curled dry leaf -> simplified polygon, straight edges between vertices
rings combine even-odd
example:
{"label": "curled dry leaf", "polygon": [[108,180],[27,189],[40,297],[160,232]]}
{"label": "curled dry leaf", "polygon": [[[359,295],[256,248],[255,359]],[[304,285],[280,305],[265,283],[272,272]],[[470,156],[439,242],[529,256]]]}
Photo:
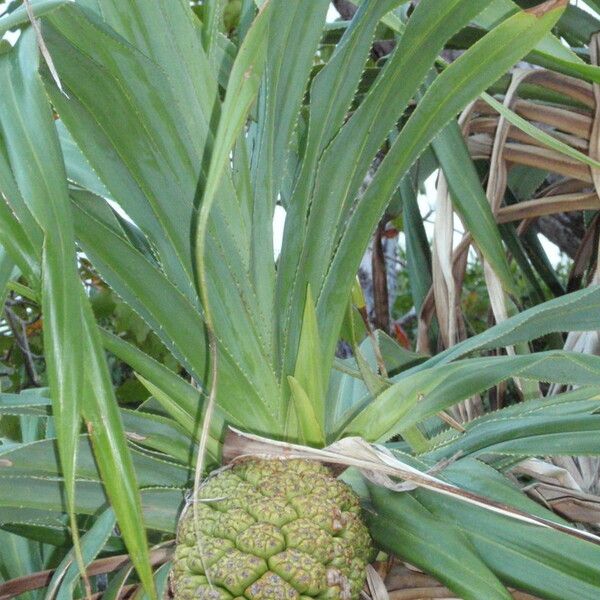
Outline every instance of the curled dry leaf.
{"label": "curled dry leaf", "polygon": [[367,577],[366,586],[371,600],[389,600],[389,596],[388,591],[383,580],[376,569],[371,565],[367,565]]}

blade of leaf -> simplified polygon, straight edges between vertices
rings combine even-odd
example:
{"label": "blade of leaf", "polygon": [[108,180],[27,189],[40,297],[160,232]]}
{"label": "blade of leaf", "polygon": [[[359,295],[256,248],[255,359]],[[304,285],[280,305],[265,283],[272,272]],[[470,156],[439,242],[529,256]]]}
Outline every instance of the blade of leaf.
{"label": "blade of leaf", "polygon": [[[302,427],[305,439],[313,444],[324,444],[325,400],[327,374],[324,370],[324,364],[318,330],[315,310],[310,287],[306,295],[306,300],[296,364],[294,372],[292,389],[295,401],[294,405],[297,409],[304,406],[303,411],[311,415],[311,419],[305,419],[298,413],[301,423],[307,426],[310,421],[311,427]],[[309,404],[306,407],[300,398]]]}
{"label": "blade of leaf", "polygon": [[[139,378],[151,394],[157,399],[168,414],[183,427],[191,436],[197,432],[197,422],[203,399],[202,392],[187,382],[182,378],[135,346],[121,339],[104,329],[100,329],[100,333],[104,347],[133,368],[137,373]],[[217,411],[214,421],[214,429],[210,433],[219,440],[223,417]]]}
{"label": "blade of leaf", "polygon": [[[290,287],[280,289],[282,301],[288,308],[283,313],[287,320],[292,314],[297,319],[303,305],[306,285],[310,283],[315,294],[319,327],[326,357],[332,356],[343,314],[344,305],[341,297],[349,293],[349,280],[336,288],[337,297],[324,312],[321,297],[326,286],[340,237],[349,235],[345,225],[357,216],[353,209],[353,202],[377,152],[428,72],[447,38],[461,28],[487,4],[487,0],[470,1],[454,0],[440,4],[432,0],[422,0],[411,16],[406,30],[369,93],[355,112],[335,136],[321,154],[310,158],[319,162],[314,185],[307,190],[311,202],[302,199],[301,205],[305,210],[300,219],[290,220],[289,228],[298,228],[304,238],[302,248],[297,250],[294,267],[283,263],[283,271],[290,270],[293,278]],[[285,336],[290,362],[296,347],[297,334],[286,322],[280,329]],[[356,252],[362,255],[366,242],[356,246]],[[360,230],[366,232],[368,228],[363,220]],[[385,198],[386,205],[397,184]],[[357,271],[353,264],[346,273]],[[355,140],[362,140],[357,150]],[[407,168],[418,157],[414,156]],[[334,95],[334,89],[326,92]]]}
{"label": "blade of leaf", "polygon": [[[17,27],[29,23],[29,17],[25,6],[18,6],[15,10],[0,17],[0,37],[9,30]],[[35,16],[40,17],[54,10],[67,2],[73,0],[30,0],[31,7]]]}
{"label": "blade of leaf", "polygon": [[323,446],[325,439],[325,434],[323,430],[323,424],[315,410],[314,403],[297,379],[292,376],[288,376],[288,382],[290,386],[293,403],[294,412],[298,420],[299,432],[299,436],[302,443],[318,446]]}
{"label": "blade of leaf", "polygon": [[[113,510],[108,507],[98,518],[90,529],[81,537],[81,547],[83,559],[86,566],[95,559],[106,543],[114,528],[116,522]],[[73,598],[76,585],[79,579],[79,574],[73,560],[73,553],[69,552],[63,559],[56,569],[50,582],[45,596],[45,600],[69,600]]]}
{"label": "blade of leaf", "polygon": [[329,4],[328,0],[314,0],[308,3],[301,0],[289,0],[275,3],[272,12],[265,69],[257,106],[256,147],[252,154],[253,194],[261,200],[252,204],[252,255],[253,277],[259,305],[262,309],[265,322],[269,324],[269,335],[272,336],[272,322],[270,311],[274,301],[275,275],[272,244],[273,234],[272,228],[273,214],[280,183],[286,171],[291,142],[306,89],[306,82],[311,69]]}
{"label": "blade of leaf", "polygon": [[206,244],[210,211],[217,194],[218,186],[228,165],[232,149],[246,122],[248,113],[256,98],[259,88],[266,55],[266,40],[271,13],[269,0],[266,0],[245,37],[232,68],[216,134],[195,234],[196,276],[203,307],[211,357],[211,377],[210,394],[205,410],[199,444],[194,490],[197,490],[203,469],[204,454],[217,393],[217,354],[212,307],[209,302],[209,283],[207,269]]}
{"label": "blade of leaf", "polygon": [[[207,357],[205,330],[201,313],[165,276],[163,272],[150,262],[130,244],[88,213],[78,208],[74,212],[76,232],[79,241],[88,256],[107,282],[153,329],[165,345],[193,375],[197,381],[204,381]],[[251,344],[251,339],[244,337],[244,346],[238,345],[253,363],[252,372],[260,371],[253,378],[232,354],[232,349],[229,345],[221,344],[220,337],[223,331],[219,329],[220,370],[223,375],[219,399],[226,410],[233,401],[236,408],[230,412],[249,422],[270,422],[273,432],[278,430],[278,422],[270,416],[275,409],[265,405],[275,401],[275,384],[271,369],[264,360],[256,361],[261,352]],[[228,303],[215,305],[212,313],[227,319],[238,314]],[[240,404],[236,399],[241,395],[247,397],[248,401]],[[139,277],[131,278],[131,272],[139,273]],[[172,319],[175,311],[178,316],[178,320]]]}
{"label": "blade of leaf", "polygon": [[104,485],[116,515],[119,526],[130,555],[146,591],[153,599],[157,600],[152,577],[152,572],[135,469],[127,445],[125,435],[99,335],[91,308],[88,302],[82,302],[83,322],[83,337],[87,351],[85,356],[82,412],[85,420]]}
{"label": "blade of leaf", "polygon": [[[7,580],[27,575],[42,569],[43,565],[39,547],[28,539],[7,531],[0,530],[0,579]],[[19,596],[23,600],[36,600],[36,596],[32,593],[25,593]]]}
{"label": "blade of leaf", "polygon": [[564,351],[552,351],[526,355],[487,357],[462,360],[449,364],[441,365],[410,375],[401,376],[398,382],[386,390],[368,405],[346,428],[346,434],[359,433],[367,439],[374,440],[388,439],[394,434],[406,429],[468,397],[485,390],[510,377],[521,377],[535,380],[582,385],[593,385],[598,382],[596,373],[600,373],[600,357]]}
{"label": "blade of leaf", "polygon": [[346,294],[351,284],[349,273],[354,273],[359,265],[363,249],[367,245],[369,236],[402,177],[437,133],[455,114],[523,56],[532,46],[548,32],[560,16],[562,9],[560,5],[543,14],[519,13],[503,22],[475,44],[442,72],[428,89],[423,98],[394,142],[362,198],[357,202],[335,249],[322,290],[317,300],[317,313],[331,331],[332,338],[322,332],[326,351],[331,346],[324,340],[335,339],[341,322],[335,322],[336,306],[340,301],[340,295]]}
{"label": "blade of leaf", "polygon": [[436,138],[432,144],[450,190],[452,203],[485,258],[499,277],[506,291],[517,294],[497,225],[461,132],[457,123],[452,120]]}
{"label": "blade of leaf", "polygon": [[[315,182],[319,158],[342,124],[359,82],[368,52],[372,42],[374,29],[381,18],[398,3],[394,0],[387,0],[379,2],[369,2],[362,5],[337,47],[333,56],[315,78],[310,89],[310,116],[307,141],[300,172],[297,178],[288,207],[282,246],[277,271],[276,306],[280,307],[277,328],[279,355],[282,369],[287,373],[292,373],[295,365],[295,356],[299,335],[291,323],[299,322],[304,309],[306,286],[297,283],[299,265],[306,242],[307,215]],[[313,287],[316,293],[319,287]]]}
{"label": "blade of leaf", "polygon": [[[425,490],[413,493],[423,505],[439,518],[453,525],[470,539],[472,546],[492,571],[502,580],[516,587],[544,597],[565,600],[578,600],[582,598],[593,598],[598,595],[600,578],[598,569],[600,550],[598,546],[551,529],[535,528],[480,509],[462,504],[452,499],[444,503]],[[535,515],[561,523],[566,523],[553,513],[527,497],[502,475],[482,462],[471,459],[463,459],[444,470],[445,477],[454,483],[475,493],[483,493],[499,502],[513,506]]]}
{"label": "blade of leaf", "polygon": [[[26,507],[39,510],[41,514],[50,512],[58,517],[65,511],[64,498],[64,486],[60,478],[12,477],[7,476],[0,479],[0,521],[3,521],[3,514],[8,510],[14,516],[14,509],[22,510]],[[182,489],[164,488],[149,488],[140,491],[145,525],[148,529],[170,533],[175,533],[179,514],[185,497]],[[93,515],[106,506],[107,499],[102,485],[96,482],[76,481],[76,509],[78,514]]]}
{"label": "blade of leaf", "polygon": [[522,312],[476,336],[462,342],[430,359],[421,365],[415,367],[414,371],[455,360],[471,352],[511,345],[539,338],[551,332],[564,331],[577,331],[596,330],[600,325],[600,286],[591,286],[586,289],[570,293],[551,300]]}
{"label": "blade of leaf", "polygon": [[[400,494],[369,484],[369,492],[375,511],[367,513],[367,518],[372,535],[379,545],[434,575],[464,600],[480,600],[483,594],[485,598],[508,599],[512,597],[470,545],[460,530],[440,520],[409,494]],[[430,535],[435,530],[435,536]]]}
{"label": "blade of leaf", "polygon": [[83,569],[78,541],[74,510],[76,442],[80,421],[79,393],[82,387],[82,374],[83,370],[79,297],[81,286],[76,266],[73,225],[70,213],[65,172],[53,123],[51,110],[38,75],[38,49],[34,30],[26,30],[21,36],[16,48],[9,53],[0,56],[0,74],[5,92],[0,99],[0,125],[13,171],[22,196],[44,233],[44,244],[42,260],[42,307],[45,323],[44,346],[59,442],[61,461],[66,482],[67,504],[79,566]]}
{"label": "blade of leaf", "polygon": [[416,313],[419,314],[423,303],[432,283],[431,270],[431,254],[430,245],[423,224],[417,201],[417,191],[414,187],[412,173],[408,173],[400,182],[399,191],[402,201],[402,210],[404,230],[406,241],[407,266],[409,274],[410,286]]}

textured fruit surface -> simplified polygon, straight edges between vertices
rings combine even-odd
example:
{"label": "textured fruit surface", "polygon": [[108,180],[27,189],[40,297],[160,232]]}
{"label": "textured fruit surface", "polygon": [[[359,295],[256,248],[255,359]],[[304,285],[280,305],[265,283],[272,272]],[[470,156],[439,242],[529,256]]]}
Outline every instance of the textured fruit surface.
{"label": "textured fruit surface", "polygon": [[372,550],[369,534],[361,519],[358,499],[348,486],[332,477],[328,469],[319,463],[302,460],[267,460],[249,459],[208,479],[201,488],[196,506],[197,520],[195,523],[193,505],[188,508],[180,521],[176,553],[173,563],[172,580],[176,600],[307,600],[311,598],[326,600],[358,600],[365,576],[365,569]]}

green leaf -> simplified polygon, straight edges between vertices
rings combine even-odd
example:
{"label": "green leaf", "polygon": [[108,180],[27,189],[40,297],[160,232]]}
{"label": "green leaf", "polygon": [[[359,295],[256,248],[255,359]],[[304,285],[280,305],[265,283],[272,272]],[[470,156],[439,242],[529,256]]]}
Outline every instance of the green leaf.
{"label": "green leaf", "polygon": [[[121,409],[121,416],[127,437],[137,445],[160,452],[167,456],[172,458],[185,465],[190,464],[193,447],[193,441],[185,430],[170,419],[162,416],[135,410]],[[218,458],[213,445],[211,455]]]}
{"label": "green leaf", "polygon": [[[462,108],[512,65],[548,31],[560,16],[561,9],[553,9],[541,17],[522,12],[506,20],[475,44],[442,72],[429,88],[394,142],[366,191],[353,207],[334,252],[323,287],[317,301],[317,313],[337,335],[338,326],[333,318],[339,298],[351,285],[350,274],[355,272],[360,262],[362,252],[384,209],[403,176],[440,130]],[[321,329],[326,350],[329,336]]]}
{"label": "green leaf", "polygon": [[258,101],[256,131],[252,133],[255,138],[255,148],[252,153],[253,197],[261,200],[252,203],[252,275],[259,309],[262,313],[268,336],[272,337],[273,324],[270,315],[274,300],[275,275],[272,242],[273,235],[272,226],[273,214],[278,192],[288,165],[290,147],[307,83],[329,4],[329,0],[314,0],[308,3],[301,0],[274,1],[268,35],[266,63]]}
{"label": "green leaf", "polygon": [[84,366],[84,381],[82,399],[82,410],[104,485],[116,515],[119,526],[130,555],[145,588],[152,598],[156,598],[152,577],[149,554],[135,469],[125,438],[125,433],[121,420],[96,323],[89,302],[82,302],[83,320],[83,337],[87,351]]}
{"label": "green leaf", "polygon": [[77,145],[70,133],[61,120],[57,120],[56,125],[68,179],[72,182],[92,192],[99,197],[110,197],[110,193],[94,171]]}
{"label": "green leaf", "polygon": [[148,383],[161,390],[166,397],[171,399],[167,406],[163,404],[163,408],[181,425],[191,434],[196,431],[195,421],[202,402],[202,396],[201,391],[195,388],[163,364],[157,361],[145,353],[136,346],[125,341],[104,329],[99,329],[104,347],[134,369],[143,380],[144,384]]}
{"label": "green leaf", "polygon": [[[113,530],[116,521],[113,510],[108,508],[98,517],[91,528],[81,539],[81,546],[83,558],[86,566],[90,564],[104,547]],[[73,552],[69,552],[63,559],[55,571],[47,589],[46,599],[69,600],[74,597],[75,587],[79,580],[79,574],[74,561]]]}
{"label": "green leaf", "polygon": [[519,377],[541,381],[582,385],[595,385],[600,371],[600,357],[564,351],[552,351],[518,356],[503,356],[468,359],[440,365],[409,375],[403,374],[394,385],[386,390],[367,406],[346,428],[347,434],[359,434],[370,440],[388,439],[394,434],[407,429],[464,399],[483,391],[510,377]]}
{"label": "green leaf", "polygon": [[44,349],[60,449],[60,456],[66,484],[67,503],[69,515],[74,519],[74,495],[77,433],[80,425],[80,406],[79,397],[82,386],[83,352],[79,293],[82,289],[76,265],[73,226],[70,214],[65,172],[50,108],[38,73],[38,50],[34,31],[30,29],[22,33],[17,46],[13,51],[0,56],[0,79],[5,92],[0,99],[0,126],[13,172],[22,197],[44,233],[42,264],[42,309],[45,324]]}
{"label": "green leaf", "polygon": [[[19,445],[2,453],[3,462],[0,466],[0,477],[32,476],[37,477],[56,478],[62,476],[62,470],[58,458],[56,439],[46,439]],[[171,487],[183,487],[189,479],[189,472],[187,467],[171,462],[163,456],[152,455],[135,449],[131,449],[131,455],[140,486],[161,485]],[[76,479],[101,482],[101,478],[98,465],[92,453],[89,436],[81,435],[77,439],[78,455],[78,461],[76,473]],[[143,417],[136,419],[130,419],[129,424],[139,425]]]}
{"label": "green leaf", "polygon": [[[310,421],[311,429],[302,428],[304,438],[314,444],[324,443],[325,404],[326,382],[327,372],[324,372],[325,361],[322,352],[313,298],[309,287],[307,291],[299,345],[293,379],[292,391],[294,396],[296,409],[300,409],[310,415],[310,420],[297,413],[302,425],[307,425]],[[301,396],[309,405],[299,401]]]}
{"label": "green leaf", "polygon": [[[539,42],[527,57],[528,61],[555,71],[590,81],[600,81],[600,71],[598,67],[587,64],[556,35],[548,33]],[[515,14],[520,9],[516,2],[509,0],[497,0],[475,20],[476,24],[488,29],[494,26],[500,21]]]}
{"label": "green leaf", "polygon": [[[74,213],[77,238],[87,255],[109,284],[150,326],[157,334],[165,345],[199,382],[204,380],[207,360],[205,330],[201,313],[162,272],[128,242],[90,214],[87,207],[77,207]],[[217,334],[219,350],[219,369],[221,376],[219,391],[219,400],[224,409],[239,419],[238,423],[270,423],[276,432],[278,425],[272,418],[266,404],[274,402],[276,385],[272,371],[265,361],[259,359],[261,350],[252,344],[253,337],[240,334],[237,320],[226,330],[219,328]],[[221,323],[232,320],[239,312],[230,303],[236,299],[230,297],[230,302],[213,305],[213,312]],[[243,353],[253,371],[247,371],[231,353],[237,350]],[[240,335],[241,341],[235,346],[221,342],[221,336],[228,336],[230,331],[232,335]],[[239,403],[239,397],[247,397],[247,402]],[[132,278],[130,273],[137,273],[138,277]]]}
{"label": "green leaf", "polygon": [[212,112],[218,95],[217,76],[202,45],[200,23],[186,0],[158,0],[129,5],[126,12],[119,0],[101,0],[96,9],[107,25],[153,61],[160,69],[169,82],[175,98],[180,107],[186,107],[181,112],[181,117],[193,141],[202,150],[210,134]]}
{"label": "green leaf", "polygon": [[[25,5],[18,7],[14,10],[0,17],[0,38],[9,30],[24,25],[29,24],[30,20]],[[70,0],[30,0],[31,6],[33,13],[36,17],[40,17],[56,9]]]}
{"label": "green leaf", "polygon": [[3,306],[6,296],[8,283],[13,279],[18,277],[19,271],[14,262],[10,256],[0,244],[0,301]]}
{"label": "green leaf", "polygon": [[[0,189],[2,189],[3,198],[13,214],[15,219],[19,222],[23,229],[24,236],[28,238],[29,242],[29,248],[33,249],[38,263],[41,255],[41,251],[43,239],[43,234],[39,224],[34,217],[28,205],[25,201],[22,195],[10,165],[8,151],[5,142],[0,135]],[[39,263],[37,266],[39,272]]]}
{"label": "green leaf", "polygon": [[[185,128],[187,121],[169,87],[164,85],[165,74],[138,51],[120,52],[125,42],[86,12],[70,7],[52,14],[52,25],[45,32],[50,51],[57,55],[56,65],[72,99],[68,103],[49,85],[49,92],[72,136],[112,196],[141,229],[155,248],[170,288],[175,287],[197,314],[198,298],[192,283],[191,226],[195,225],[194,204],[197,187],[205,188],[202,172],[213,142],[202,145],[207,136]],[[270,417],[279,390],[271,369],[271,340],[262,335],[263,319],[256,318],[256,296],[248,279],[248,232],[228,170],[215,189],[218,194],[209,224],[207,257],[213,312],[224,353],[234,357],[228,359],[237,375],[229,378],[237,393],[221,395],[229,402],[243,394],[245,390],[259,386],[255,402],[248,402],[250,412],[266,403],[272,403],[262,420],[276,427],[278,420]],[[196,364],[190,369],[201,382],[207,367],[202,357],[206,340],[197,325],[186,336],[202,339],[180,350]],[[123,294],[122,288],[104,270],[114,267],[104,254],[111,250],[106,243],[96,237],[101,248],[91,260],[109,283]],[[127,292],[127,301],[137,309],[144,302],[154,303],[154,290],[137,298]],[[160,326],[172,319],[172,312],[152,325],[164,341],[166,337]],[[202,123],[202,117],[192,115],[192,122]],[[211,102],[210,117],[217,118]],[[147,89],[153,89],[152,97],[148,98]],[[129,265],[121,273],[131,273]]]}
{"label": "green leaf", "polygon": [[414,369],[428,368],[435,365],[449,362],[472,352],[512,345],[540,338],[550,333],[560,331],[585,331],[597,329],[600,325],[600,286],[591,286],[585,289],[570,293],[531,308],[516,315],[478,335],[462,342],[430,359]]}
{"label": "green leaf", "polygon": [[[467,536],[476,552],[493,572],[503,581],[517,588],[545,598],[557,600],[579,600],[583,598],[595,598],[600,592],[600,546],[551,529],[539,527],[516,521],[496,513],[452,499],[439,496],[425,490],[419,490],[413,493],[419,501],[438,518],[452,525]],[[494,469],[478,461],[469,458],[460,460],[443,470],[444,478],[463,488],[505,504],[554,521],[564,522],[553,513],[527,497]]]}
{"label": "green leaf", "polygon": [[368,402],[371,397],[368,390],[360,377],[360,373],[356,368],[356,362],[352,359],[338,360],[334,364],[334,368],[330,376],[327,397],[326,429],[328,436],[328,442],[341,437],[340,431],[348,419],[346,414],[356,410],[357,406],[362,406]]}
{"label": "green leaf", "polygon": [[418,315],[432,283],[431,266],[431,250],[424,227],[417,201],[417,190],[415,185],[413,172],[409,172],[400,182],[399,191],[402,202],[402,210],[406,247],[407,267],[409,276],[411,295]]}
{"label": "green leaf", "polygon": [[202,32],[202,39],[205,53],[210,57],[214,52],[215,40],[219,32],[219,18],[221,14],[221,0],[206,0],[202,6],[202,15],[203,19]]}
{"label": "green leaf", "polygon": [[122,594],[121,593],[124,585],[131,574],[132,568],[130,565],[125,565],[111,577],[107,586],[102,596],[103,600],[119,600]]}
{"label": "green leaf", "polygon": [[458,125],[455,121],[451,121],[436,138],[432,144],[440,165],[444,173],[451,195],[452,203],[466,228],[472,236],[477,246],[503,284],[504,288],[507,292],[517,294],[513,277],[508,264],[497,225],[476,170]]}
{"label": "green leaf", "polygon": [[218,187],[229,164],[230,154],[239,135],[246,122],[247,116],[257,96],[266,56],[266,42],[271,13],[269,0],[266,0],[244,39],[233,66],[228,83],[225,99],[222,106],[206,181],[203,191],[202,200],[196,231],[196,245],[197,277],[203,299],[204,309],[207,314],[209,329],[213,328],[211,309],[208,305],[208,280],[205,257],[209,215],[217,194]]}
{"label": "green leaf", "polygon": [[[169,561],[158,568],[155,572],[154,576],[156,588],[160,598],[164,598],[168,591],[169,581],[169,577],[172,567],[172,562]],[[141,592],[135,595],[134,600],[148,600],[148,596],[142,589]],[[109,600],[103,598],[103,600]]]}
{"label": "green leaf", "polygon": [[[361,348],[355,347],[354,352],[356,360],[361,376],[367,387],[370,394],[374,397],[389,387],[389,382],[376,372],[377,366],[369,364],[362,352]],[[368,339],[364,345],[372,350],[372,345],[377,342],[369,339]]]}
{"label": "green leaf", "polygon": [[[40,268],[38,254],[34,249],[24,229],[18,221],[15,215],[5,203],[1,201],[0,206],[0,235],[3,242],[5,261],[9,256],[12,263],[18,265],[20,271],[34,282],[40,279]],[[1,182],[0,187],[4,193]]]}
{"label": "green leaf", "polygon": [[[4,477],[0,489],[0,523],[5,520],[4,514],[9,513],[9,521],[13,520],[15,509],[23,510],[24,508],[37,509],[39,514],[51,512],[58,516],[65,511],[63,482],[57,478],[14,477]],[[175,532],[179,513],[184,499],[183,490],[170,488],[148,488],[140,491],[145,526],[147,529],[171,533]],[[106,505],[107,499],[100,482],[76,481],[76,510],[78,514],[94,515]]]}
{"label": "green leaf", "polygon": [[[354,200],[376,154],[434,62],[445,41],[485,7],[490,0],[454,0],[440,4],[434,0],[423,0],[415,10],[404,33],[375,83],[359,107],[337,134],[330,129],[344,117],[346,104],[338,122],[337,115],[329,115],[326,123],[314,122],[311,109],[309,128],[323,129],[335,136],[323,151],[318,146],[311,153],[310,138],[307,147],[307,160],[312,161],[312,169],[318,164],[315,181],[305,192],[298,204],[303,211],[297,218],[289,218],[285,228],[297,229],[295,236],[303,235],[302,248],[294,249],[293,266],[287,264],[285,243],[282,253],[283,271],[291,280],[279,290],[285,320],[281,328],[293,357],[297,337],[287,321],[298,317],[308,283],[314,291],[325,357],[332,356],[343,316],[344,305],[341,298],[349,292],[351,272],[356,273],[357,265],[338,267],[332,262],[340,250],[340,236],[348,237],[347,222],[355,217]],[[362,255],[365,246],[368,227],[364,220],[359,227],[363,233],[359,243],[355,239],[356,253]],[[392,190],[372,203],[381,207],[378,218],[391,195]],[[313,90],[317,84],[316,78],[311,93],[311,107],[319,98],[313,98]],[[325,93],[336,96],[336,90],[330,86]],[[346,70],[334,74],[339,78],[346,78]],[[376,3],[382,11],[388,4]],[[324,301],[323,294],[336,297]],[[343,282],[332,282],[337,278],[343,278]]]}
{"label": "green leaf", "polygon": [[[0,530],[0,581],[5,581],[19,577],[29,575],[43,569],[43,564],[39,546],[25,538],[7,531]],[[33,592],[29,592],[19,595],[20,600],[35,600],[38,596]]]}
{"label": "green leaf", "polygon": [[370,530],[378,545],[432,574],[462,598],[466,600],[494,599],[507,600],[512,597],[484,562],[460,530],[431,513],[410,494],[393,492],[369,483],[370,496],[375,511],[366,513]]}
{"label": "green leaf", "polygon": [[584,46],[588,44],[593,34],[597,32],[600,28],[600,21],[593,15],[578,6],[570,5],[566,9],[558,25],[560,31],[565,38],[567,38],[572,46]]}
{"label": "green leaf", "polygon": [[[397,0],[383,0],[379,2],[363,3],[326,66],[315,77],[310,90],[310,116],[307,141],[302,163],[288,207],[282,247],[277,270],[276,306],[278,310],[277,339],[282,370],[286,373],[293,372],[298,341],[300,333],[297,327],[303,313],[307,281],[297,281],[301,262],[305,261],[307,238],[307,214],[310,204],[320,157],[342,124],[359,82],[378,21],[397,4]],[[315,256],[319,256],[317,249],[310,247]],[[313,286],[313,290],[318,293],[319,285]],[[320,256],[319,261],[325,261],[324,257]]]}
{"label": "green leaf", "polygon": [[0,394],[0,414],[7,414],[11,415],[20,414],[47,415],[46,408],[52,403],[48,396],[48,390],[43,388],[36,388],[34,393],[28,393],[10,394],[4,393]]}
{"label": "green leaf", "polygon": [[[189,222],[193,208],[193,197],[199,169],[189,162],[193,155],[199,161],[199,150],[193,148],[175,99],[169,86],[160,85],[165,76],[151,61],[133,48],[128,52],[122,52],[123,40],[101,23],[93,13],[85,12],[79,7],[70,4],[51,14],[49,20],[53,26],[44,26],[44,36],[69,100],[47,80],[47,90],[64,124],[98,176],[114,198],[156,245],[167,275],[178,285],[184,294],[191,295],[191,255],[188,229],[184,225]],[[181,198],[178,203],[166,202],[172,196]],[[145,90],[153,90],[150,96],[141,94],[142,85]]]}
{"label": "green leaf", "polygon": [[288,382],[290,386],[293,403],[294,413],[298,420],[300,442],[320,447],[324,445],[325,437],[322,420],[318,417],[321,417],[315,411],[315,406],[313,400],[304,389],[298,380],[292,376],[288,376]]}
{"label": "green leaf", "polygon": [[537,400],[532,400],[490,413],[465,424],[466,432],[462,434],[448,431],[431,440],[431,450],[427,452],[427,458],[434,461],[457,454],[477,456],[506,455],[517,457],[526,457],[542,455],[583,455],[600,453],[597,430],[599,426],[598,417],[594,414],[600,406],[598,387],[592,387]]}

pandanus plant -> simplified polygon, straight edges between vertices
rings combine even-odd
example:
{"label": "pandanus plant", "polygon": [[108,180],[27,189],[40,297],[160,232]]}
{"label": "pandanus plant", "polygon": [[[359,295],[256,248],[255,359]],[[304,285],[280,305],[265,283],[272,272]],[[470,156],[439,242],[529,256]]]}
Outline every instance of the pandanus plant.
{"label": "pandanus plant", "polygon": [[[566,3],[552,0],[527,10],[490,0],[422,0],[408,18],[401,0],[364,0],[329,54],[320,50],[329,0],[241,2],[239,22],[231,40],[219,31],[219,1],[203,2],[200,20],[185,0],[42,0],[30,1],[0,19],[2,30],[22,26],[20,39],[0,53],[0,169],[3,287],[41,305],[49,388],[2,395],[0,411],[20,418],[20,438],[5,446],[0,459],[0,522],[9,541],[20,546],[30,572],[50,566],[54,571],[0,585],[3,595],[47,585],[49,598],[100,591],[96,574],[111,572],[104,598],[120,598],[139,582],[138,594],[155,599],[170,586],[176,598],[358,598],[371,545],[354,493],[362,498],[366,523],[375,546],[427,571],[464,599],[510,599],[509,585],[551,598],[594,598],[600,591],[600,550],[593,535],[575,528],[526,497],[503,473],[525,456],[597,453],[599,359],[563,351],[529,354],[523,344],[549,332],[596,329],[599,291],[593,287],[522,312],[432,358],[407,351],[382,333],[365,335],[358,314],[355,273],[377,222],[409,170],[458,113],[530,51],[563,65],[566,51],[550,33]],[[84,257],[107,285],[145,321],[181,366],[176,372],[97,324],[76,264]],[[549,399],[535,398],[454,429],[445,409],[512,377],[575,384],[581,389]],[[104,351],[131,366],[151,397],[134,411],[117,405]],[[357,94],[375,31],[382,21],[398,33],[395,46],[366,92]],[[474,240],[509,294],[512,285],[497,231]],[[475,21],[485,34],[449,66],[437,58],[449,39]],[[273,216],[277,205],[287,210],[280,255],[274,259]],[[223,455],[246,457],[200,485],[206,470],[221,465]],[[342,335],[353,345],[353,358],[337,359],[334,352]],[[355,492],[317,462],[353,467],[342,475]],[[383,145],[386,154],[365,190],[362,182]],[[474,205],[484,221],[493,218],[485,202]],[[517,349],[502,356],[484,356],[487,349]],[[467,151],[461,137],[454,135],[457,157]],[[24,575],[6,559],[7,575]]]}

